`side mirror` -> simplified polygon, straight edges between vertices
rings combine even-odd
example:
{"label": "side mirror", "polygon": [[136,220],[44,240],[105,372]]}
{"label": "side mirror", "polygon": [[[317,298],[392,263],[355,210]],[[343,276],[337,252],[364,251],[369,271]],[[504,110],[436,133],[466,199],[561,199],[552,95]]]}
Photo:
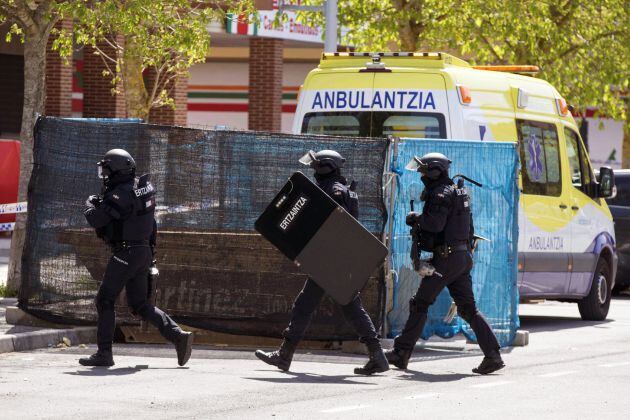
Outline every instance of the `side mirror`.
{"label": "side mirror", "polygon": [[599,173],[598,197],[605,198],[611,198],[615,192],[615,182],[613,170],[609,167],[601,167]]}

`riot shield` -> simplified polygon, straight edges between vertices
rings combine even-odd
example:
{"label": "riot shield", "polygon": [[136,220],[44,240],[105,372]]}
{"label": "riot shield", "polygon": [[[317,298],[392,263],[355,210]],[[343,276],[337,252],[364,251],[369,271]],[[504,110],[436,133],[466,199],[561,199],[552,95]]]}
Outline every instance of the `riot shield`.
{"label": "riot shield", "polygon": [[382,264],[388,252],[383,244],[321,189],[300,172],[295,172],[255,223],[255,229],[287,257],[293,261],[337,302],[343,305],[349,303],[364,286],[376,268]]}

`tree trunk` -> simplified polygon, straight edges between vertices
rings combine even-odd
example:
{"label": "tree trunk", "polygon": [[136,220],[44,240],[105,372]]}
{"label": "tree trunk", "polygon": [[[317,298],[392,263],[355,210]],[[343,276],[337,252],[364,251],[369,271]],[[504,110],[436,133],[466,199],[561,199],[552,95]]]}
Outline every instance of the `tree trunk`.
{"label": "tree trunk", "polygon": [[127,115],[132,118],[140,118],[148,122],[150,108],[148,96],[144,81],[142,59],[135,49],[132,41],[126,40],[122,67],[125,98],[127,111]]}
{"label": "tree trunk", "polygon": [[[26,28],[26,41],[24,45],[24,100],[20,135],[21,143],[20,174],[18,194],[18,201],[27,201],[28,186],[33,166],[33,128],[38,114],[43,114],[45,102],[45,84],[46,50],[50,30],[41,31],[37,28]],[[21,284],[22,253],[25,239],[26,213],[17,214],[15,228],[12,236],[7,288],[14,291],[18,291]],[[46,21],[41,27],[48,26]]]}
{"label": "tree trunk", "polygon": [[401,12],[406,12],[414,6],[418,8],[407,18],[409,20],[401,19],[398,24],[398,28],[400,51],[407,52],[416,52],[420,43],[420,36],[423,31],[423,23],[418,21],[414,21],[414,16],[421,20],[423,3],[418,4],[402,0],[396,0],[392,2],[396,9]]}
{"label": "tree trunk", "polygon": [[414,52],[418,50],[418,45],[420,42],[420,38],[421,30],[415,25],[410,22],[403,22],[399,24],[399,35],[400,39],[401,51],[408,52]]}

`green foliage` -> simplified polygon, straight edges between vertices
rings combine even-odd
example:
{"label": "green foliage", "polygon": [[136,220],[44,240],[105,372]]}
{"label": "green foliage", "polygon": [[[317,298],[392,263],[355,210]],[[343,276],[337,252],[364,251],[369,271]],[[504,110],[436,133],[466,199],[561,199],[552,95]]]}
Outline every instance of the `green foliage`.
{"label": "green foliage", "polygon": [[554,85],[569,102],[580,107],[599,106],[600,112],[617,119],[626,119],[626,106],[619,92],[628,91],[630,71],[630,42],[628,0],[579,0],[557,1],[513,0],[475,0],[464,3],[459,16],[450,16],[444,25],[453,29],[461,20],[465,22],[461,31],[453,31],[449,41],[450,46],[473,58],[475,62],[503,64],[507,63],[539,65],[543,69],[539,76]]}
{"label": "green foliage", "polygon": [[17,291],[13,290],[5,285],[4,284],[0,284],[0,297],[17,297]]}
{"label": "green foliage", "polygon": [[[6,42],[11,42],[14,36],[18,36],[22,43],[27,42],[27,34],[48,34],[58,17],[56,10],[58,3],[54,0],[24,1],[26,0],[0,0],[0,25],[7,23],[8,29],[4,35]],[[66,0],[70,3],[73,0]]]}
{"label": "green foliage", "polygon": [[[122,82],[128,95],[140,97],[145,104],[144,112],[153,107],[172,106],[174,101],[169,96],[169,89],[177,76],[187,73],[191,66],[205,60],[210,44],[210,36],[206,27],[212,20],[224,18],[226,10],[239,13],[252,8],[251,1],[139,0],[104,0],[96,2],[89,0],[79,0],[73,3],[60,3],[59,9],[63,15],[73,17],[76,23],[72,33],[61,32],[54,46],[66,57],[72,53],[73,36],[76,44],[92,46],[108,68],[104,75],[111,79],[114,91]],[[151,79],[146,87],[128,80],[141,74],[146,70],[151,70]],[[134,109],[129,110],[133,116],[145,117],[136,113]],[[134,91],[145,88],[145,92]],[[224,8],[218,7],[220,3]]]}
{"label": "green foliage", "polygon": [[[603,114],[619,119],[626,119],[626,106],[619,92],[628,92],[630,69],[630,17],[627,0],[355,0],[339,0],[339,26],[346,29],[341,43],[355,46],[357,50],[448,50],[477,64],[535,64],[543,68],[539,76],[552,83],[569,102],[579,107],[597,106]],[[300,19],[322,24],[322,14],[302,13]],[[311,4],[321,4],[320,0],[311,0]]]}

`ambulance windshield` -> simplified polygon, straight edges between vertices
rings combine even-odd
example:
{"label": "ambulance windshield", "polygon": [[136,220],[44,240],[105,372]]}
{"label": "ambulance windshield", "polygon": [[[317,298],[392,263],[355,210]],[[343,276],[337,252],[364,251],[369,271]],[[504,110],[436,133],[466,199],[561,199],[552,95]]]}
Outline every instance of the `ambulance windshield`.
{"label": "ambulance windshield", "polygon": [[445,120],[443,114],[432,113],[387,112],[321,112],[306,114],[302,124],[302,133],[309,134],[369,137],[381,137],[390,135],[402,137],[423,138],[446,138]]}

